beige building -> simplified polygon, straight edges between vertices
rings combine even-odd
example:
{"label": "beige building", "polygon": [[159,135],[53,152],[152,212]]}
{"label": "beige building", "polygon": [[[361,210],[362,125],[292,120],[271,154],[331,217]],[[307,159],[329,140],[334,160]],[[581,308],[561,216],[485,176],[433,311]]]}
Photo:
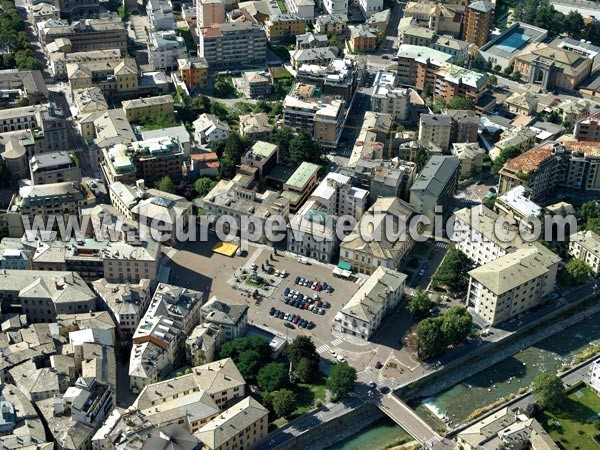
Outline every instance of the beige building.
{"label": "beige building", "polygon": [[225,2],[222,0],[200,0],[196,2],[196,12],[198,28],[198,34],[200,34],[200,29],[203,28],[210,27],[215,24],[221,24],[226,22],[225,9]]}
{"label": "beige building", "polygon": [[69,53],[59,52],[50,53],[49,58],[51,69],[55,79],[59,80],[63,80],[67,79],[67,65],[70,64],[103,62],[110,63],[119,62],[122,58],[120,49],[106,49],[104,50],[99,50]]}
{"label": "beige building", "polygon": [[505,100],[504,104],[508,107],[509,112],[519,115],[532,115],[536,113],[539,100],[538,96],[536,94],[529,91],[525,91],[524,93],[514,93],[509,97]]}
{"label": "beige building", "polygon": [[294,214],[309,196],[318,183],[320,167],[315,164],[307,162],[302,162],[299,166],[286,181],[283,186],[284,191],[282,195],[288,199],[290,203],[290,212]]}
{"label": "beige building", "polygon": [[430,142],[440,146],[444,151],[448,150],[451,142],[452,128],[452,119],[448,116],[444,114],[421,114],[420,118],[418,139],[423,142]]}
{"label": "beige building", "polygon": [[208,87],[208,63],[203,57],[190,57],[178,60],[178,71],[181,79],[189,89],[203,89]]}
{"label": "beige building", "polygon": [[193,366],[197,366],[213,362],[225,337],[224,331],[220,326],[208,323],[202,323],[195,328],[185,341],[186,359],[189,364]]}
{"label": "beige building", "polygon": [[459,158],[460,163],[459,178],[468,178],[476,175],[480,173],[482,168],[483,163],[486,152],[476,143],[456,143],[452,144],[451,154]]}
{"label": "beige building", "polygon": [[170,95],[161,95],[159,96],[122,101],[122,106],[127,118],[130,122],[135,122],[144,117],[149,117],[164,114],[172,117],[174,113],[174,98]]}
{"label": "beige building", "polygon": [[289,36],[294,36],[302,34],[306,32],[306,26],[303,20],[295,14],[278,14],[270,17],[264,24],[265,31],[268,39],[271,42],[277,42]]}
{"label": "beige building", "polygon": [[[394,269],[398,267],[402,259],[410,250],[414,243],[408,232],[408,224],[414,212],[412,206],[396,197],[378,198],[375,202],[360,219],[352,233],[345,238],[340,245],[340,262],[351,266],[352,270],[360,273],[371,274],[380,266],[390,269]],[[371,234],[374,238],[370,240],[365,239],[364,230],[372,230]]]}
{"label": "beige building", "polygon": [[591,269],[594,276],[598,276],[600,272],[600,237],[594,231],[579,231],[578,233],[571,235],[569,246],[569,254],[573,257],[584,261]]}
{"label": "beige building", "polygon": [[425,1],[423,2],[408,2],[405,7],[404,12],[404,17],[410,18],[414,18],[419,26],[428,28],[438,34],[450,34],[457,37],[460,33],[462,23],[462,19],[465,9],[464,5],[458,5],[438,3]]}
{"label": "beige building", "polygon": [[244,449],[250,449],[257,443],[266,437],[268,433],[268,419],[269,411],[262,405],[251,397],[247,397],[230,408],[224,411],[209,423],[196,432],[195,434],[204,444],[204,448],[210,450],[227,450],[235,448]]}
{"label": "beige building", "polygon": [[269,122],[269,116],[265,113],[252,113],[248,115],[239,115],[240,123],[239,131],[241,136],[249,138],[256,141],[262,140],[263,141],[269,141],[275,127]]}
{"label": "beige building", "polygon": [[107,19],[81,19],[70,24],[64,20],[46,22],[39,30],[40,40],[47,45],[61,38],[70,40],[71,52],[84,52],[98,50],[117,49],[126,54],[127,49],[127,32],[125,28],[125,24],[119,17]]}
{"label": "beige building", "polygon": [[473,307],[473,311],[486,323],[493,326],[506,321],[544,302],[548,294],[553,291],[558,265],[560,258],[540,244],[530,243],[522,246],[514,251],[491,262],[483,265],[469,272],[470,280],[467,298],[467,305]]}
{"label": "beige building", "polygon": [[381,324],[398,306],[403,297],[405,284],[407,276],[392,269],[379,266],[350,299],[336,316],[333,325],[333,329],[343,334],[359,337],[368,341]]}

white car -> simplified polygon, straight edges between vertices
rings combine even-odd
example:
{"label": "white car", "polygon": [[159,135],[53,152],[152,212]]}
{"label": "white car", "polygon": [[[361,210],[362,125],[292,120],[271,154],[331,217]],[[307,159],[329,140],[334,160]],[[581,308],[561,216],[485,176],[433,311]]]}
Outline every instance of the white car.
{"label": "white car", "polygon": [[329,348],[329,353],[334,357],[338,356],[336,352],[334,350],[330,349]]}
{"label": "white car", "polygon": [[308,265],[308,259],[304,257],[301,257],[296,260],[302,264]]}
{"label": "white car", "polygon": [[337,355],[336,359],[340,362],[344,362],[346,361],[343,355]]}

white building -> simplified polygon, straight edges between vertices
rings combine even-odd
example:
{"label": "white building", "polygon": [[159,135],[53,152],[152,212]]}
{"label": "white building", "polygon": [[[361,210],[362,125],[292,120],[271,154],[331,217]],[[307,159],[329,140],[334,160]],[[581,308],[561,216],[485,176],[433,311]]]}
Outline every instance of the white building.
{"label": "white building", "polygon": [[368,18],[375,13],[383,10],[384,5],[383,0],[359,0],[359,6],[364,15]]}
{"label": "white building", "polygon": [[518,222],[523,221],[530,229],[532,224],[527,224],[527,219],[531,217],[540,218],[543,210],[539,205],[529,199],[527,188],[521,185],[519,185],[496,198],[495,207],[502,213],[512,217]]}
{"label": "white building", "polygon": [[358,220],[365,212],[368,200],[369,191],[351,186],[351,177],[338,173],[330,172],[319,184],[312,194],[310,198],[324,207],[324,211],[328,214],[338,216],[351,216]]}
{"label": "white building", "polygon": [[232,131],[227,124],[223,122],[217,117],[211,114],[203,113],[198,119],[193,122],[194,132],[194,137],[197,143],[203,145],[207,145],[209,146],[217,141],[226,139]]}
{"label": "white building", "polygon": [[390,72],[378,71],[375,78],[373,92],[371,98],[371,102],[372,110],[376,112],[389,114],[393,116],[394,120],[403,121],[408,120],[409,110],[409,105],[410,89],[396,87],[395,82],[395,75]]}
{"label": "white building", "polygon": [[544,302],[547,295],[553,290],[560,258],[549,250],[537,243],[527,243],[514,251],[491,262],[481,266],[469,272],[470,280],[467,298],[467,305],[472,307],[474,312],[486,323],[493,326],[525,312],[529,309]]}
{"label": "white building", "polygon": [[330,14],[340,14],[347,15],[348,11],[348,0],[322,0],[322,5],[325,10]]}
{"label": "white building", "polygon": [[579,232],[570,236],[569,251],[570,255],[585,262],[592,270],[595,277],[600,273],[600,237],[594,231],[579,231]]}
{"label": "white building", "polygon": [[382,322],[399,304],[403,296],[406,278],[405,274],[380,266],[372,274],[369,278],[350,299],[336,316],[333,325],[334,330],[344,334],[355,336],[367,340],[374,334]]}
{"label": "white building", "polygon": [[314,0],[285,0],[285,4],[288,11],[293,14],[296,14],[299,18],[308,23],[313,23],[315,16],[315,4]]}
{"label": "white building", "polygon": [[165,70],[167,71],[178,69],[178,60],[187,57],[187,50],[183,38],[177,35],[175,31],[156,31],[150,33],[148,40],[149,61],[154,70]]}
{"label": "white building", "polygon": [[152,30],[174,30],[176,26],[176,20],[173,11],[173,7],[170,0],[149,0],[146,5],[146,10],[149,22]]}
{"label": "white building", "polygon": [[224,340],[229,341],[245,335],[247,330],[248,316],[248,305],[239,303],[226,299],[220,299],[214,296],[205,304],[201,307],[200,311],[201,317],[203,322],[219,326],[224,330]]}
{"label": "white building", "polygon": [[596,360],[592,365],[591,370],[590,381],[589,385],[594,391],[600,395],[600,360]]}

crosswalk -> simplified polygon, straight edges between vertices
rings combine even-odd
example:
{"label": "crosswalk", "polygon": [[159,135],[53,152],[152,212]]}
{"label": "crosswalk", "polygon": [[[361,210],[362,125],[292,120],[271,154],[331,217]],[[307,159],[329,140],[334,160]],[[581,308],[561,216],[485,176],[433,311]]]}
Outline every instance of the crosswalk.
{"label": "crosswalk", "polygon": [[449,244],[445,242],[437,241],[436,240],[435,245],[436,247],[441,248],[448,248]]}
{"label": "crosswalk", "polygon": [[316,352],[319,354],[320,354],[324,353],[328,351],[330,347],[326,344],[325,344],[316,348]]}
{"label": "crosswalk", "polygon": [[356,284],[360,286],[366,281],[364,278],[358,278],[354,281],[355,283]]}
{"label": "crosswalk", "polygon": [[339,345],[343,342],[343,340],[339,338],[337,339],[336,339],[332,341],[331,340],[331,344],[334,346],[338,346]]}

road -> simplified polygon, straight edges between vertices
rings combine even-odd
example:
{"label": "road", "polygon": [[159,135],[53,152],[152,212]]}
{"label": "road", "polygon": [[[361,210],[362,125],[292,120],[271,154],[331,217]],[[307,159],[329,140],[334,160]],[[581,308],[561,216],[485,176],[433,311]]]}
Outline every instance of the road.
{"label": "road", "polygon": [[380,53],[394,53],[394,48],[398,46],[396,46],[396,42],[397,38],[399,21],[403,17],[404,9],[407,2],[397,2],[397,4],[392,8],[390,20],[387,27],[386,32],[386,38],[380,47]]}

